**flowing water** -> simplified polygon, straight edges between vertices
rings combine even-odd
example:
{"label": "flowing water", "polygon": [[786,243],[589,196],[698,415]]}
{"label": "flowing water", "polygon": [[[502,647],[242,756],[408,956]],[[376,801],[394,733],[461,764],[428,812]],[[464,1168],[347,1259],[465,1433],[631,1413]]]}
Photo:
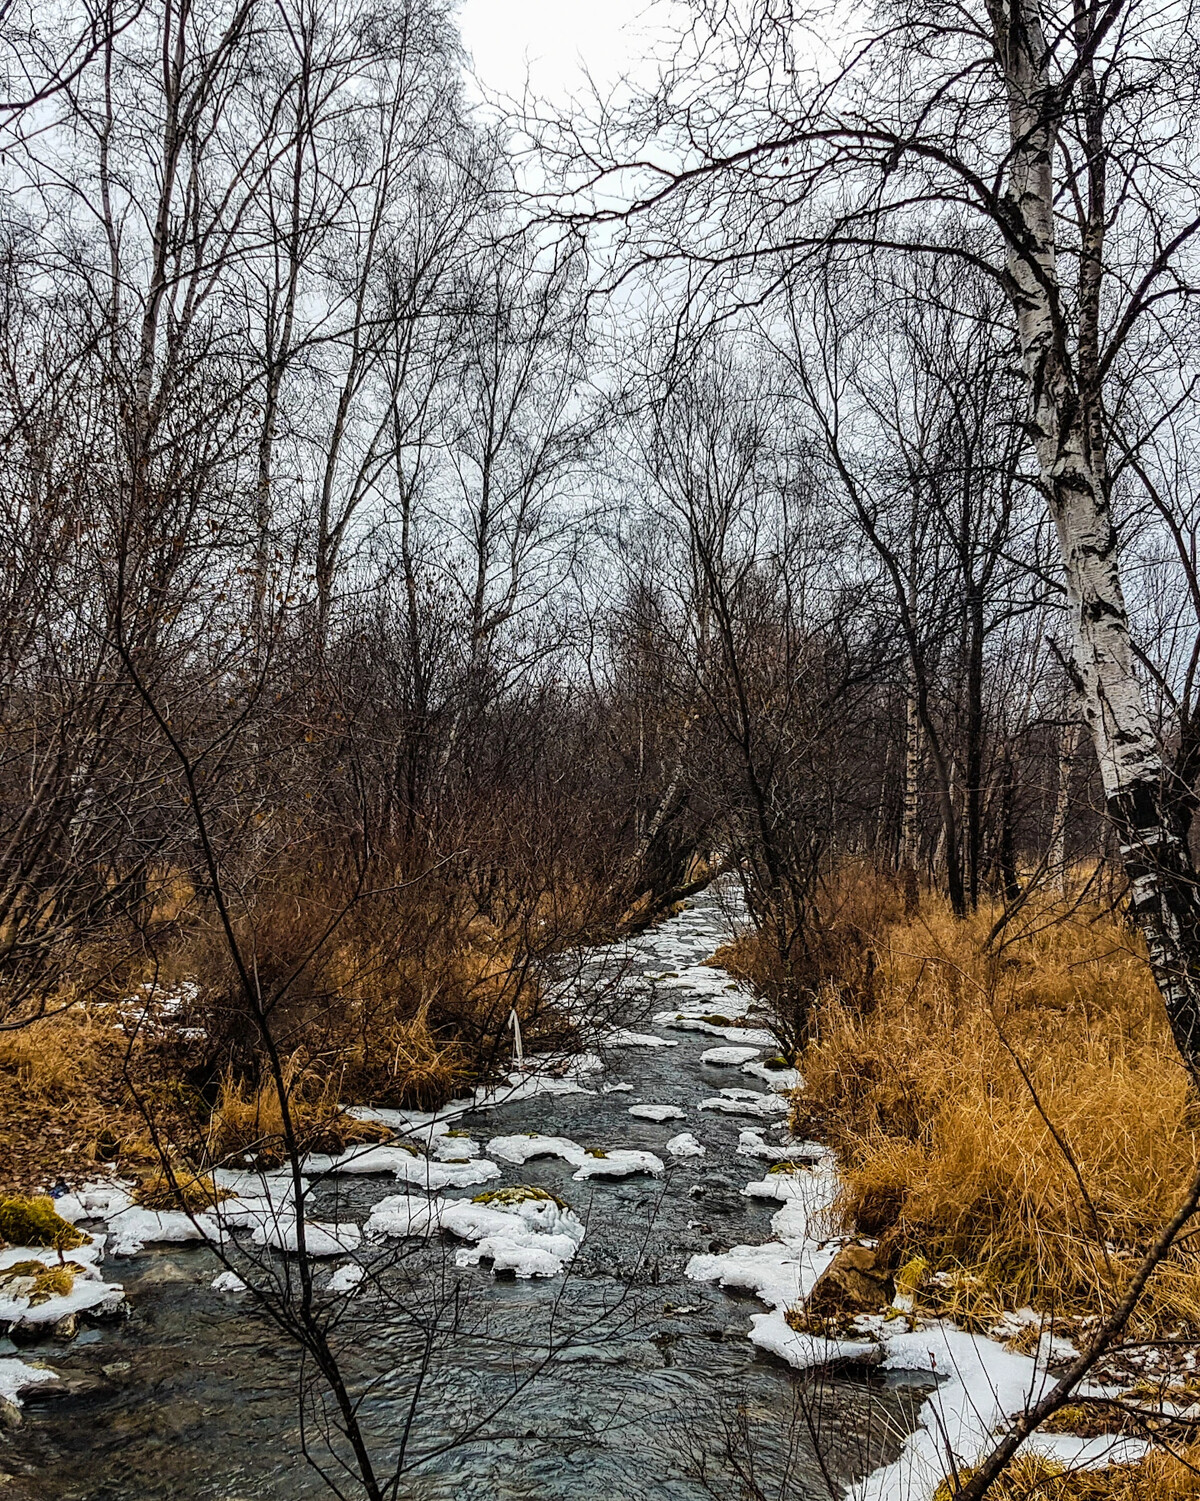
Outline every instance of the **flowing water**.
{"label": "flowing water", "polygon": [[[534,1132],[567,1136],[585,1146],[647,1148],[669,1163],[666,1176],[576,1183],[569,1163],[553,1158],[504,1168],[502,1184],[532,1183],[555,1192],[587,1222],[587,1236],[565,1279],[499,1280],[485,1267],[455,1268],[453,1244],[428,1250],[381,1278],[409,1308],[437,1307],[443,1330],[429,1359],[398,1496],[424,1501],[551,1501],[626,1497],[676,1501],[745,1495],[730,1465],[729,1448],[753,1468],[764,1497],[822,1498],[894,1455],[927,1388],[859,1371],[801,1382],[788,1368],[756,1352],[745,1336],[756,1303],[684,1277],[694,1253],[769,1240],[773,1203],[744,1198],[739,1190],[763,1167],[734,1152],[746,1120],[695,1109],[722,1086],[757,1081],[698,1061],[719,1038],[686,1031],[662,1031],[677,1047],[613,1047],[602,1071],[584,1077],[589,1093],[535,1096],[471,1114],[458,1123],[484,1144],[494,1135]],[[109,1277],[124,1281],[132,1313],[119,1324],[87,1329],[68,1346],[43,1345],[27,1353],[53,1366],[64,1379],[58,1390],[30,1390],[19,1428],[0,1430],[0,1500],[59,1501],[293,1501],[332,1494],[303,1457],[298,1398],[303,1373],[293,1343],[242,1298],[210,1290],[219,1262],[207,1248],[171,1246],[105,1264]],[[354,1379],[375,1378],[361,1410],[376,1453],[393,1452],[408,1417],[419,1353],[417,1328],[399,1305],[356,1299],[334,1341]],[[588,973],[598,994],[606,968],[623,959],[633,973],[675,971],[710,955],[726,927],[715,893],[705,893],[674,919],[624,947],[597,954]],[[336,1177],[318,1188],[316,1217],[364,1220],[372,1203],[397,1189],[390,1177]],[[628,1023],[646,1027],[646,1015],[677,1003],[680,995],[641,980],[624,986]],[[707,1146],[706,1157],[672,1163],[664,1144],[685,1129]],[[630,1104],[678,1104],[687,1116],[658,1124],[628,1115]],[[361,1494],[343,1473],[335,1476],[347,1497]],[[310,1424],[306,1432],[313,1453],[325,1453]],[[618,1081],[633,1091],[602,1092]]]}

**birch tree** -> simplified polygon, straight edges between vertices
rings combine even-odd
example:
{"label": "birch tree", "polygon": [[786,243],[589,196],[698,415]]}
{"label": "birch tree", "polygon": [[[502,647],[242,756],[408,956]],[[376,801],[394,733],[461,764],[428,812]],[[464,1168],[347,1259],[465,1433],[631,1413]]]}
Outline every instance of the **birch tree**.
{"label": "birch tree", "polygon": [[1129,0],[963,0],[949,7],[912,0],[874,10],[864,26],[838,15],[850,40],[834,51],[830,20],[780,0],[739,6],[706,6],[652,95],[632,100],[621,120],[609,111],[586,141],[570,128],[549,142],[568,171],[574,220],[620,227],[623,246],[641,266],[687,265],[689,296],[764,305],[780,286],[836,257],[853,266],[886,250],[930,262],[950,257],[994,279],[1007,298],[1023,370],[1032,477],[1053,520],[1070,621],[1074,672],[1142,933],[1180,1055],[1200,1083],[1200,895],[1184,832],[1192,789],[1166,756],[1149,711],[1120,568],[1119,507],[1127,470],[1119,443],[1136,447],[1146,434],[1117,430],[1113,389],[1152,341],[1181,342],[1195,309],[1200,228],[1194,13],[1186,1],[1163,10]]}

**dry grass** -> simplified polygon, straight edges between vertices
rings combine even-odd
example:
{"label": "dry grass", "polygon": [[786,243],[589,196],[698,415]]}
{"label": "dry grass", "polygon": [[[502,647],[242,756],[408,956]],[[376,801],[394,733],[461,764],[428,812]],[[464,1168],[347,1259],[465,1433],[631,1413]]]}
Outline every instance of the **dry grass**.
{"label": "dry grass", "polygon": [[375,1013],[369,1026],[364,1028],[343,1056],[346,1079],[344,1090],[351,1091],[356,1099],[420,1110],[433,1110],[445,1104],[473,1076],[465,1049],[457,1040],[439,1040],[430,1025],[428,1007],[424,1006],[407,1022],[386,1011]]}
{"label": "dry grass", "polygon": [[173,1166],[170,1174],[163,1168],[146,1176],[133,1192],[134,1201],[153,1210],[183,1210],[192,1214],[200,1214],[232,1196],[228,1191],[217,1186],[211,1174],[196,1173],[185,1166]]}
{"label": "dry grass", "polygon": [[[1200,1496],[1200,1447],[1175,1454],[1157,1449],[1136,1465],[1116,1465],[1101,1469],[1068,1469],[1052,1459],[1035,1455],[1019,1456],[987,1492],[992,1501],[1182,1501]],[[939,1485],[933,1501],[954,1501],[956,1485],[948,1479]],[[960,1486],[970,1478],[969,1470],[959,1474]]]}
{"label": "dry grass", "polygon": [[67,1296],[73,1289],[76,1276],[83,1270],[79,1263],[64,1261],[59,1264],[48,1265],[40,1260],[27,1260],[14,1263],[0,1273],[0,1286],[8,1296],[26,1296],[30,1307],[35,1307],[48,1302],[51,1298]]}
{"label": "dry grass", "polygon": [[[110,1162],[121,1172],[152,1179],[168,1146],[182,1177],[216,1163],[247,1157],[266,1163],[284,1158],[282,1111],[261,1054],[259,1034],[233,982],[227,954],[203,931],[180,939],[149,992],[125,992],[135,1003],[77,1005],[0,1036],[0,1190],[45,1187],[61,1176],[76,1183]],[[272,1029],[287,1059],[287,1092],[302,1150],[335,1151],[378,1130],[345,1116],[340,1101],[429,1109],[441,1105],[486,1069],[488,1040],[500,1036],[513,1003],[529,1018],[538,997],[515,970],[513,940],[480,924],[465,936],[457,929],[431,937],[432,917],[424,912],[421,929],[406,931],[404,953],[355,927],[321,953],[273,1011]],[[301,902],[264,925],[255,951],[265,985],[278,984],[309,945],[315,913]],[[191,993],[180,1011],[155,1009],[159,998]],[[148,998],[152,1001],[132,1040],[125,1029]]]}
{"label": "dry grass", "polygon": [[[264,1167],[275,1167],[287,1159],[287,1139],[283,1106],[278,1089],[269,1074],[256,1085],[227,1073],[222,1081],[218,1102],[208,1117],[202,1154],[206,1162],[221,1166],[247,1158]],[[283,1066],[284,1091],[292,1128],[300,1151],[340,1151],[351,1139],[363,1139],[362,1123],[352,1121],[340,1107],[340,1076],[313,1065],[303,1052],[296,1052]]]}
{"label": "dry grass", "polygon": [[107,1155],[98,1144],[104,1132],[129,1160],[150,1162],[152,1154],[142,1121],[124,1084],[123,1071],[128,1041],[101,1007],[77,1006],[63,1014],[44,1018],[0,1036],[0,1189],[29,1188],[50,1183],[58,1176],[76,1177],[85,1172],[96,1173],[96,1161]]}
{"label": "dry grass", "polygon": [[[155,873],[151,949],[105,969],[106,988],[46,997],[49,1008],[66,1010],[0,1037],[0,1189],[44,1187],[60,1176],[76,1183],[104,1163],[141,1177],[154,1172],[164,1150],[188,1172],[236,1157],[278,1158],[284,1149],[280,1105],[267,1074],[261,1018],[266,1013],[274,1045],[289,1062],[288,1092],[303,1149],[332,1150],[364,1133],[339,1111],[339,1101],[429,1110],[508,1066],[512,1045],[508,1022],[515,1008],[527,1046],[548,1051],[571,1044],[570,1019],[543,998],[537,957],[576,944],[600,922],[611,933],[618,919],[607,864],[589,865],[571,840],[559,841],[561,858],[539,865],[522,845],[520,860],[506,862],[473,838],[473,857],[412,874],[381,860],[366,890],[345,848],[297,832],[294,845],[254,884],[232,920],[241,963],[230,953],[227,936],[184,875],[168,870]],[[252,975],[257,995],[246,995],[244,974]]]}
{"label": "dry grass", "polygon": [[[516,1008],[531,1042],[557,1020],[543,1010],[534,969],[522,956],[529,945],[521,921],[505,916],[501,899],[494,917],[485,917],[463,892],[432,883],[351,906],[338,920],[337,903],[287,883],[261,895],[252,914],[235,924],[243,958],[258,980],[277,1047],[287,1056],[301,1050],[341,1075],[347,1097],[420,1109],[440,1105],[471,1078],[489,1071],[503,1054],[509,1011]],[[181,939],[164,970],[171,985],[185,980],[197,990],[187,1021],[208,1037],[212,1048],[239,1077],[256,1075],[262,1039],[221,933],[198,928]]]}
{"label": "dry grass", "polygon": [[724,968],[766,1000],[774,1014],[776,1028],[787,1053],[806,1045],[820,1025],[822,1012],[832,1003],[841,1002],[860,1012],[873,1004],[876,981],[876,945],[879,934],[902,918],[906,902],[900,883],[863,861],[847,859],[819,887],[802,927],[773,933],[769,924],[722,947],[711,962]]}
{"label": "dry grass", "polygon": [[[960,923],[937,898],[926,897],[918,916],[884,924],[875,937],[872,987],[866,1005],[830,990],[817,1010],[818,1037],[800,1060],[808,1088],[796,1103],[796,1130],[821,1129],[841,1152],[847,1184],[838,1207],[844,1226],[880,1238],[895,1256],[924,1255],[932,1266],[923,1299],[967,1319],[1026,1302],[1063,1311],[1093,1312],[1122,1280],[1132,1257],[1173,1210],[1200,1154],[1200,1137],[1188,1105],[1188,1082],[1170,1041],[1159,997],[1136,941],[1113,916],[1087,911],[1058,922],[1047,906],[1024,914],[1025,932],[996,955],[985,949],[997,912],[988,909]],[[1200,1256],[1179,1251],[1155,1283],[1151,1312],[1173,1323],[1200,1319]]]}

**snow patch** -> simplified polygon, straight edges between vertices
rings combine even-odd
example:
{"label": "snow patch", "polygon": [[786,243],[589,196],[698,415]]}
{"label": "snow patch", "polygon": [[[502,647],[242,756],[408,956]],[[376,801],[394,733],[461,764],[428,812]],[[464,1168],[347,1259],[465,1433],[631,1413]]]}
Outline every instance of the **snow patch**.
{"label": "snow patch", "polygon": [[756,1050],[777,1045],[773,1034],[764,1029],[720,1024],[705,1020],[703,1016],[691,1016],[685,1011],[667,1011],[654,1014],[651,1020],[653,1025],[673,1030],[695,1032],[724,1039],[727,1043],[753,1046]]}
{"label": "snow patch", "polygon": [[766,1095],[747,1090],[725,1089],[717,1096],[708,1098],[700,1102],[698,1109],[729,1114],[766,1118],[788,1113],[788,1102],[780,1095]]}
{"label": "snow patch", "polygon": [[611,1151],[600,1157],[586,1155],[573,1177],[577,1181],[595,1178],[615,1178],[643,1172],[656,1176],[661,1175],[665,1169],[663,1161],[654,1154],[646,1151],[621,1149]]}
{"label": "snow patch", "polygon": [[[350,1222],[329,1223],[306,1219],[303,1224],[306,1254],[315,1257],[326,1257],[346,1254],[357,1250],[362,1238],[362,1230],[357,1224]],[[253,1230],[252,1240],[255,1244],[294,1254],[298,1253],[299,1233],[297,1219],[290,1216],[286,1221],[280,1216],[275,1216]]]}
{"label": "snow patch", "polygon": [[[974,1464],[989,1451],[1006,1422],[1038,1399],[1056,1379],[1038,1359],[1012,1352],[983,1335],[970,1333],[943,1321],[895,1334],[886,1339],[883,1369],[925,1372],[943,1379],[921,1408],[918,1429],[907,1438],[896,1462],[880,1468],[850,1490],[853,1501],[891,1501],[897,1497],[930,1496],[946,1475],[948,1450],[960,1467]],[[1134,1462],[1148,1450],[1144,1441],[1110,1435],[1088,1441],[1071,1435],[1037,1434],[1025,1446],[1054,1456],[1067,1463],[1097,1464]]]}
{"label": "snow patch", "polygon": [[766,1178],[746,1184],[741,1193],[746,1197],[774,1200],[784,1203],[804,1197],[804,1186],[798,1174],[782,1173],[771,1173]]}
{"label": "snow patch", "polygon": [[791,1160],[796,1148],[795,1144],[788,1146],[777,1146],[767,1142],[762,1135],[763,1127],[743,1128],[739,1133],[739,1140],[736,1151],[738,1155],[751,1157],[773,1163]]}
{"label": "snow patch", "polygon": [[365,1272],[363,1268],[355,1263],[349,1263],[336,1269],[331,1275],[326,1285],[326,1291],[336,1294],[344,1294],[353,1290],[365,1278]]}
{"label": "snow patch", "polygon": [[[99,1234],[90,1244],[65,1253],[65,1259],[78,1267],[70,1293],[53,1295],[41,1303],[30,1306],[28,1292],[18,1291],[19,1283],[0,1284],[0,1323],[20,1323],[30,1325],[52,1325],[67,1316],[103,1308],[114,1310],[125,1300],[121,1284],[105,1282],[99,1270],[99,1264],[105,1245],[105,1237]],[[0,1252],[0,1272],[26,1260],[40,1262],[49,1270],[58,1264],[58,1253],[46,1247],[5,1246]]]}
{"label": "snow patch", "polygon": [[700,1055],[700,1062],[711,1066],[722,1067],[732,1067],[739,1066],[758,1056],[760,1049],[756,1047],[738,1046],[726,1046],[708,1049]]}
{"label": "snow patch", "polygon": [[106,1222],[113,1238],[110,1248],[110,1255],[125,1257],[138,1255],[146,1244],[183,1244],[220,1238],[221,1228],[216,1218],[208,1212],[193,1216],[179,1210],[157,1211],[134,1205],[110,1216]]}
{"label": "snow patch", "polygon": [[628,1113],[635,1118],[658,1122],[675,1119],[682,1119],[686,1117],[686,1112],[677,1106],[666,1104],[639,1104],[628,1107]]}
{"label": "snow patch", "polygon": [[20,1393],[35,1385],[60,1379],[57,1373],[51,1370],[32,1366],[17,1358],[0,1358],[0,1399],[20,1406]]}
{"label": "snow patch", "polygon": [[[440,1160],[433,1160],[399,1146],[385,1146],[352,1149],[334,1156],[315,1154],[305,1159],[303,1166],[305,1173],[322,1174],[372,1174],[392,1173],[398,1180],[419,1185],[431,1193],[447,1188],[476,1186],[499,1178],[500,1170],[495,1163],[466,1154],[458,1161],[446,1147],[447,1156]],[[438,1148],[447,1140],[452,1148],[461,1145],[454,1138],[438,1137]]]}
{"label": "snow patch", "polygon": [[469,1137],[443,1134],[431,1142],[432,1155],[436,1161],[452,1163],[479,1157],[482,1149],[479,1142]]}
{"label": "snow patch", "polygon": [[461,1162],[432,1162],[422,1158],[408,1158],[396,1166],[395,1173],[397,1180],[417,1185],[431,1193],[447,1189],[482,1185],[501,1177],[501,1169],[492,1161],[482,1158]]}
{"label": "snow patch", "polygon": [[660,1037],[654,1034],[646,1034],[620,1029],[613,1029],[601,1035],[600,1042],[607,1047],[630,1047],[651,1048],[674,1047],[679,1045],[677,1041]]}
{"label": "snow patch", "polygon": [[502,1161],[519,1166],[535,1158],[558,1157],[577,1167],[587,1156],[585,1149],[571,1139],[554,1136],[545,1136],[534,1134],[493,1137],[488,1144],[488,1153]]}
{"label": "snow patch", "polygon": [[368,1236],[425,1237],[441,1228],[442,1201],[420,1195],[398,1194],[379,1200],[373,1207],[366,1223],[365,1232]]}
{"label": "snow patch", "polygon": [[753,1060],[742,1065],[740,1072],[760,1079],[767,1083],[777,1093],[788,1093],[804,1087],[803,1077],[797,1069],[791,1067],[783,1068],[773,1068],[761,1060]]}
{"label": "snow patch", "polygon": [[494,1273],[510,1272],[519,1278],[557,1275],[574,1256],[584,1236],[584,1227],[571,1210],[550,1199],[531,1199],[517,1204],[500,1207],[459,1200],[443,1205],[442,1224],[451,1234],[476,1243],[455,1253],[457,1266],[475,1265],[490,1259]]}

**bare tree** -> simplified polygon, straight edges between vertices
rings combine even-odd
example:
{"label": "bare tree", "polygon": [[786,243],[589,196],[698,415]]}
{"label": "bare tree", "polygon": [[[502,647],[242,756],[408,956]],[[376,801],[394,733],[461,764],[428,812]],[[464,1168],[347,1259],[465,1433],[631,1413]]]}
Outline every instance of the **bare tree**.
{"label": "bare tree", "polygon": [[[1008,300],[1026,381],[1026,420],[1039,485],[1056,529],[1071,622],[1074,661],[1111,818],[1118,829],[1133,902],[1181,1056],[1200,1079],[1200,898],[1180,812],[1192,795],[1168,761],[1147,712],[1120,574],[1114,503],[1114,438],[1108,398],[1121,368],[1151,331],[1182,333],[1193,306],[1195,246],[1200,220],[1196,178],[1183,166],[1195,144],[1193,16],[1187,4],[1153,15],[1123,1],[1055,8],[1037,0],[1013,0],[954,12],[911,2],[862,29],[836,64],[806,46],[803,20],[787,4],[705,8],[654,97],[636,102],[621,122],[608,113],[587,141],[569,130],[554,143],[570,167],[576,220],[628,226],[627,243],[640,264],[686,264],[710,290],[763,301],[802,267],[842,256],[851,264],[884,250],[926,260],[945,255],[995,280]],[[630,132],[656,138],[655,160],[625,150]],[[616,208],[595,201],[632,173],[636,184]]]}

